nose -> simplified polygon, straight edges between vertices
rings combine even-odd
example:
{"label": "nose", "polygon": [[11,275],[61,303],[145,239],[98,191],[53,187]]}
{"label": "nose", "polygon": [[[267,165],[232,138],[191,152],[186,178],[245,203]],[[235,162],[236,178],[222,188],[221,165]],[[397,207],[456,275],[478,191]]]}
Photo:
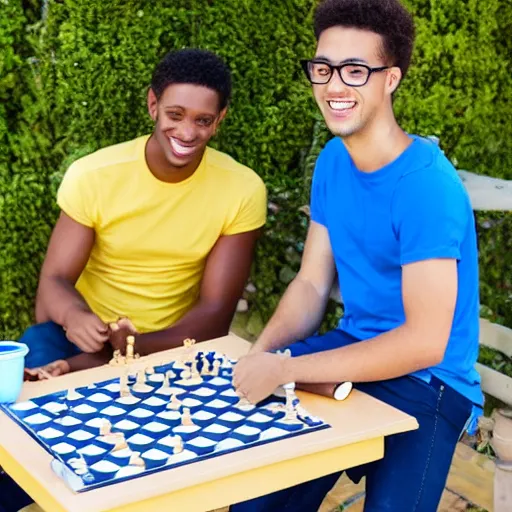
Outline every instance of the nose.
{"label": "nose", "polygon": [[196,138],[196,129],[194,125],[190,123],[181,123],[177,132],[177,136],[181,141],[186,143],[189,142],[193,142]]}
{"label": "nose", "polygon": [[348,86],[342,82],[339,72],[335,69],[330,80],[327,85],[327,93],[341,93],[347,90]]}

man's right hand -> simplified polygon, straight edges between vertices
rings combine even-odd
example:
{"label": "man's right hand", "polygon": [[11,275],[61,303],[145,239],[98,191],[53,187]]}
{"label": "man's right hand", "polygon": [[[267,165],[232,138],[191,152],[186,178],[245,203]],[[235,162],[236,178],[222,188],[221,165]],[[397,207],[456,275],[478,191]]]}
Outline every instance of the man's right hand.
{"label": "man's right hand", "polygon": [[67,314],[65,321],[64,330],[69,341],[76,345],[82,352],[89,353],[99,352],[103,347],[109,338],[109,327],[96,315],[89,311],[74,309]]}

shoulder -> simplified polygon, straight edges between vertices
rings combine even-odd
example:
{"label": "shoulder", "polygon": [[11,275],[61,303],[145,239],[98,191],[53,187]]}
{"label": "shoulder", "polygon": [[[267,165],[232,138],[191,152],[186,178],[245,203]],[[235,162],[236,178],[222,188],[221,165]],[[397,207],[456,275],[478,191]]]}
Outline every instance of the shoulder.
{"label": "shoulder", "polygon": [[468,199],[467,193],[461,179],[453,165],[437,145],[437,144],[427,139],[416,137],[414,143],[413,152],[411,156],[412,164],[406,168],[398,182],[397,191],[403,193],[415,193],[423,195],[437,193],[443,196],[447,193],[457,195]]}
{"label": "shoulder", "polygon": [[252,169],[242,164],[226,153],[217,150],[209,147],[208,146],[206,156],[206,163],[208,171],[212,179],[214,179],[230,189],[239,189],[240,192],[249,191],[266,190],[265,184],[260,176]]}
{"label": "shoulder", "polygon": [[127,164],[135,162],[140,159],[141,147],[143,148],[146,141],[149,136],[144,136],[129,141],[109,146],[98,150],[84,157],[78,159],[70,165],[65,174],[66,179],[77,179],[82,180],[99,176],[105,176],[113,169],[117,170]]}

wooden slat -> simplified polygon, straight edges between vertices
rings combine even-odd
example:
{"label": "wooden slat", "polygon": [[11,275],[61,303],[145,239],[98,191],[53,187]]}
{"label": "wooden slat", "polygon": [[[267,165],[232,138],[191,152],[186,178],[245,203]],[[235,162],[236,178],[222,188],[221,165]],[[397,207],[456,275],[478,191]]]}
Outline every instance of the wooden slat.
{"label": "wooden slat", "polygon": [[476,363],[476,368],[481,377],[482,383],[482,388],[484,392],[496,398],[509,405],[512,405],[512,378],[498,372],[479,363]]}
{"label": "wooden slat", "polygon": [[490,321],[480,318],[480,344],[499,351],[512,358],[512,329],[506,327],[498,324],[492,323]]}
{"label": "wooden slat", "polygon": [[474,210],[497,211],[512,211],[512,181],[508,180],[494,178],[462,170],[458,172],[467,191],[471,201],[472,206]]}
{"label": "wooden slat", "polygon": [[471,503],[490,511],[493,509],[493,482],[495,471],[495,465],[493,461],[486,456],[477,452],[470,447],[461,443],[458,443],[453,459],[447,482],[447,489],[464,498]]}
{"label": "wooden slat", "polygon": [[494,491],[495,493],[494,512],[510,512],[512,509],[512,470],[507,470],[496,467],[496,475]]}

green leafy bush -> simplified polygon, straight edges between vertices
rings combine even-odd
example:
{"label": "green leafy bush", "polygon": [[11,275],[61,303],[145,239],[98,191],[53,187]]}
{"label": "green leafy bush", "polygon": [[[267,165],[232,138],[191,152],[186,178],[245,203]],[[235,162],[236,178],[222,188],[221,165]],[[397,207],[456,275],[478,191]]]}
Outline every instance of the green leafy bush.
{"label": "green leafy bush", "polygon": [[[312,55],[315,45],[310,23],[315,0],[184,0],[143,2],[139,0],[109,1],[47,0],[42,7],[36,1],[0,0],[0,293],[0,337],[16,337],[32,321],[33,299],[48,237],[57,214],[54,197],[64,169],[76,158],[106,145],[132,138],[152,130],[144,101],[153,66],[169,49],[195,45],[218,52],[232,67],[234,78],[233,105],[214,145],[255,169],[267,183],[272,204],[267,232],[258,249],[253,275],[257,291],[251,295],[251,305],[264,321],[271,314],[289,278],[298,269],[308,217],[299,210],[308,202],[310,181],[316,155],[330,135],[326,132],[297,61]],[[509,76],[511,48],[512,5],[505,0],[407,0],[417,19],[418,33],[415,64],[396,98],[397,113],[406,130],[439,137],[444,150],[461,168],[512,179],[512,107],[507,100],[512,94]],[[510,218],[482,231],[482,297],[497,319],[512,325],[510,269]],[[332,306],[328,324],[336,321],[341,311]]]}

